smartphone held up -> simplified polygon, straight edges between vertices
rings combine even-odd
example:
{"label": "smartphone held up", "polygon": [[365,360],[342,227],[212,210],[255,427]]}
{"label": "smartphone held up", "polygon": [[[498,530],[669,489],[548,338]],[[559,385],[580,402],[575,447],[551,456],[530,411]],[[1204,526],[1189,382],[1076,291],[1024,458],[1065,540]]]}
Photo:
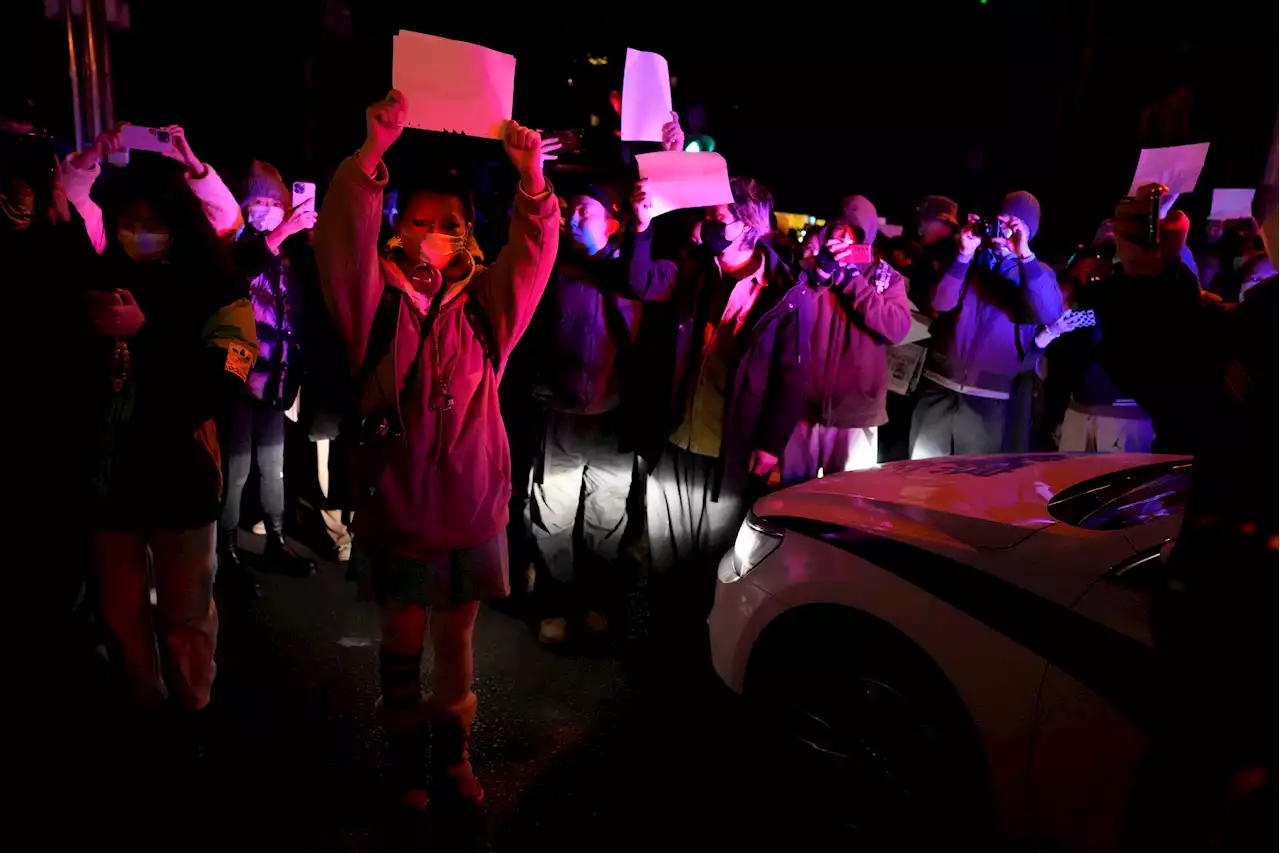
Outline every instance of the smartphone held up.
{"label": "smartphone held up", "polygon": [[170,134],[167,130],[136,125],[126,125],[120,128],[120,139],[123,147],[129,150],[135,150],[146,151],[169,155],[177,151],[172,143]]}
{"label": "smartphone held up", "polygon": [[294,211],[307,204],[314,210],[317,189],[315,183],[298,181],[292,183],[292,193],[291,206]]}

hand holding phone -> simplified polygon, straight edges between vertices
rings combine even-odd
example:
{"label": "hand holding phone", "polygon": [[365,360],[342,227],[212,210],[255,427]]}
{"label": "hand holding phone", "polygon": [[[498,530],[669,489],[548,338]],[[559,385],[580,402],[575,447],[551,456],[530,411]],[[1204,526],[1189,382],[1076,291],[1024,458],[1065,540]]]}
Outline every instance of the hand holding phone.
{"label": "hand holding phone", "polygon": [[297,208],[309,201],[314,203],[316,196],[316,184],[309,182],[294,182],[292,185],[292,200],[291,207]]}
{"label": "hand holding phone", "polygon": [[119,131],[119,139],[124,148],[131,150],[137,150],[148,151],[172,156],[177,153],[168,130],[134,125],[123,125]]}

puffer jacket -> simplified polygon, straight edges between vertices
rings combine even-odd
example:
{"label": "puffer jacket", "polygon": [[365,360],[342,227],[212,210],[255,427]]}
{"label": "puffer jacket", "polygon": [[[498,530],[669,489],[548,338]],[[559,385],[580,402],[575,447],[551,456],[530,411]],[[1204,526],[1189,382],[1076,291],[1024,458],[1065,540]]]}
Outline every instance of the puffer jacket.
{"label": "puffer jacket", "polygon": [[301,312],[302,287],[296,276],[293,252],[310,251],[291,239],[279,255],[273,254],[266,246],[265,235],[246,227],[235,244],[234,255],[238,265],[248,279],[259,346],[259,354],[247,383],[247,392],[256,399],[279,409],[288,409],[294,402],[301,380],[301,352],[296,328]]}
{"label": "puffer jacket", "polygon": [[[861,428],[878,426],[887,422],[886,399],[888,380],[887,349],[905,339],[912,323],[905,278],[883,260],[839,269],[832,277],[823,281],[808,257],[800,279],[814,290],[811,384],[804,417],[809,423],[840,428]],[[861,229],[864,244],[873,244],[879,229],[876,209],[862,196],[853,196],[844,203],[843,222]],[[819,246],[826,242],[824,227]]]}
{"label": "puffer jacket", "polygon": [[[405,435],[360,448],[356,475],[362,500],[355,515],[355,534],[388,555],[414,559],[430,558],[442,551],[461,550],[490,540],[506,528],[511,487],[510,452],[498,402],[498,386],[510,353],[526,329],[547,284],[558,248],[560,211],[552,189],[535,198],[517,190],[507,243],[491,266],[480,267],[464,282],[441,291],[432,325],[423,329],[429,306],[392,262],[379,257],[378,233],[388,172],[380,162],[375,175],[365,174],[352,156],[339,165],[325,198],[313,242],[326,305],[345,344],[353,375],[360,374],[376,312],[387,287],[401,292],[392,347],[373,370],[361,396],[360,411],[367,414],[398,407]],[[494,337],[490,343],[480,340],[465,312],[481,310]],[[408,377],[409,368],[420,354],[415,376]],[[443,407],[442,387],[449,397]]]}

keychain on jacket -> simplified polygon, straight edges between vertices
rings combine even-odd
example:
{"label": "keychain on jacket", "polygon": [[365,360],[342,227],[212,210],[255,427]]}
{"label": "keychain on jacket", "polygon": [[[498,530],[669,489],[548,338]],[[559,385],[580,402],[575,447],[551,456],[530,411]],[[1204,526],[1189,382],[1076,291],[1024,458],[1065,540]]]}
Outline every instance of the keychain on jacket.
{"label": "keychain on jacket", "polygon": [[122,392],[131,377],[132,371],[132,360],[127,341],[123,338],[117,336],[114,349],[110,359],[110,370],[112,391],[117,394]]}
{"label": "keychain on jacket", "polygon": [[[454,398],[449,391],[449,381],[452,371],[452,365],[448,372],[442,377],[435,379],[433,392],[428,399],[428,410],[435,412],[449,411],[452,407]],[[440,335],[438,330],[434,329],[432,331],[434,341],[435,357],[435,364],[438,365],[442,363],[440,344]]]}

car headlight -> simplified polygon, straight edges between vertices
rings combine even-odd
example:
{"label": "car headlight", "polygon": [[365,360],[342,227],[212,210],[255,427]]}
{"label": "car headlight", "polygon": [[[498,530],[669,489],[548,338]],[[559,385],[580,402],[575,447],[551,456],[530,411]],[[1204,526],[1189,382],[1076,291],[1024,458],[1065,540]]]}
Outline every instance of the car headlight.
{"label": "car headlight", "polygon": [[754,512],[749,512],[739,529],[733,548],[722,561],[719,573],[720,580],[727,583],[741,579],[781,545],[784,533],[782,527],[766,519],[759,518]]}

